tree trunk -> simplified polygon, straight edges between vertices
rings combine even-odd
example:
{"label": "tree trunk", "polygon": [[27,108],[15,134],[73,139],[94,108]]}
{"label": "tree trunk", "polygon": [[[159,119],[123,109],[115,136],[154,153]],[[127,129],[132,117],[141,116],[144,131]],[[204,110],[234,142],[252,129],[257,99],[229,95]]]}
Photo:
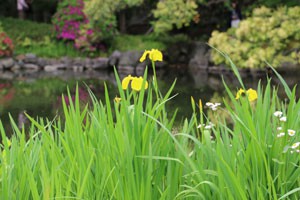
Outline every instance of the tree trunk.
{"label": "tree trunk", "polygon": [[125,9],[123,10],[121,10],[119,14],[119,27],[120,33],[125,34],[127,32],[126,21],[126,13]]}

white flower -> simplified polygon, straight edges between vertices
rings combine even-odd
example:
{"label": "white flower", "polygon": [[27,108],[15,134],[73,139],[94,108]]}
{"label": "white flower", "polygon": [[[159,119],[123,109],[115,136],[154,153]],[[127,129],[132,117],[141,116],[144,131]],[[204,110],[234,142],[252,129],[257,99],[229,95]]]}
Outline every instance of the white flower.
{"label": "white flower", "polygon": [[210,102],[207,102],[205,105],[209,107],[213,106],[214,104]]}
{"label": "white flower", "polygon": [[297,142],[295,143],[291,146],[291,148],[296,149],[298,146],[299,148],[300,142]]}
{"label": "white flower", "polygon": [[276,111],[275,113],[274,111],[274,116],[277,117],[281,117],[283,113],[280,111]]}
{"label": "white flower", "polygon": [[285,134],[286,133],[282,132],[278,134],[277,135],[278,139],[279,138],[284,136]]}
{"label": "white flower", "polygon": [[289,129],[287,130],[289,135],[292,136],[294,136],[296,132],[297,131],[291,130],[293,129]]}
{"label": "white flower", "polygon": [[282,130],[282,127],[277,127],[277,130],[280,131]]}
{"label": "white flower", "polygon": [[200,124],[196,127],[199,128],[200,128],[206,125],[204,124]]}
{"label": "white flower", "polygon": [[212,125],[207,125],[203,128],[207,129],[211,129],[212,127]]}
{"label": "white flower", "polygon": [[206,102],[208,103],[204,104],[214,111],[218,109],[216,108],[222,104],[220,103],[216,103]]}
{"label": "white flower", "polygon": [[287,121],[287,119],[284,115],[284,117],[282,117],[281,116],[280,121],[285,122]]}

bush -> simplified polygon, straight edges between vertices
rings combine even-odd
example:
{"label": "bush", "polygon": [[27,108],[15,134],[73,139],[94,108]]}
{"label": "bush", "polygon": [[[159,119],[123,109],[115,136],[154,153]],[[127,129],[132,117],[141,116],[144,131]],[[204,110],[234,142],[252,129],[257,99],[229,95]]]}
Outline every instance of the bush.
{"label": "bush", "polygon": [[173,29],[173,26],[176,26],[176,28],[181,28],[185,26],[189,26],[189,25],[193,18],[197,15],[197,10],[196,12],[197,5],[195,1],[191,1],[175,0],[177,1],[171,0],[167,0],[169,1],[159,1],[157,5],[157,9],[153,11],[154,17],[158,19],[157,20],[153,22],[154,27],[154,31],[157,33],[161,33],[169,31]]}
{"label": "bush", "polygon": [[11,56],[13,53],[14,46],[12,41],[10,37],[4,32],[1,26],[1,22],[0,24],[0,57]]}
{"label": "bush", "polygon": [[[230,29],[226,32],[222,32],[214,31],[209,41],[209,44],[219,49],[223,49],[231,56],[233,61],[238,67],[245,68],[261,68],[266,67],[265,60],[275,67],[281,66],[280,65],[285,62],[296,64],[300,63],[300,53],[299,49],[300,43],[300,6],[296,7],[281,7],[275,10],[264,7],[258,8],[253,10],[252,16],[242,21],[237,29]],[[212,58],[215,64],[223,64],[221,63],[230,64],[223,56],[216,52],[212,52]]]}

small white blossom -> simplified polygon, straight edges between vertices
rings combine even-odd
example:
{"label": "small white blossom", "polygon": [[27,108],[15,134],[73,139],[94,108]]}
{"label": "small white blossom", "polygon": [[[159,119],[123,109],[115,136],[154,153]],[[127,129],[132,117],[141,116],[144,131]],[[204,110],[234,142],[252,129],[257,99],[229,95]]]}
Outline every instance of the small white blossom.
{"label": "small white blossom", "polygon": [[291,148],[295,149],[299,147],[300,143],[300,142],[298,142],[294,143],[291,147]]}
{"label": "small white blossom", "polygon": [[300,153],[300,150],[298,149],[295,151],[298,153]]}
{"label": "small white blossom", "polygon": [[287,119],[284,115],[284,117],[282,117],[281,116],[280,121],[285,122],[287,121]]}
{"label": "small white blossom", "polygon": [[291,130],[293,129],[289,129],[287,130],[289,135],[292,136],[294,136],[296,132],[297,131]]}
{"label": "small white blossom", "polygon": [[207,125],[203,128],[207,129],[211,129],[212,127],[212,125]]}
{"label": "small white blossom", "polygon": [[209,107],[213,106],[214,104],[210,102],[207,102],[205,105]]}
{"label": "small white blossom", "polygon": [[282,127],[277,127],[277,130],[280,131],[282,130]]}
{"label": "small white blossom", "polygon": [[282,132],[278,134],[277,135],[278,139],[279,138],[284,136],[285,134],[286,133]]}
{"label": "small white blossom", "polygon": [[206,102],[208,103],[204,104],[214,111],[218,109],[216,108],[222,104],[220,103],[216,103]]}
{"label": "small white blossom", "polygon": [[204,127],[206,125],[204,124],[200,124],[196,127],[199,128]]}
{"label": "small white blossom", "polygon": [[274,111],[274,116],[277,117],[281,117],[283,113],[280,111],[276,111],[275,113]]}

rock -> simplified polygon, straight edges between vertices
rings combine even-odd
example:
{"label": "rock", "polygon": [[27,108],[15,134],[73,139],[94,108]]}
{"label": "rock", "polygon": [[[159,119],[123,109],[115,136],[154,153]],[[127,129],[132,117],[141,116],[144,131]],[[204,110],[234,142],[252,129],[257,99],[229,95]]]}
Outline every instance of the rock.
{"label": "rock", "polygon": [[191,57],[188,65],[189,69],[193,70],[200,69],[204,69],[208,68],[210,56],[210,54],[208,50],[208,46],[206,44],[198,42],[196,42],[191,46],[193,46],[193,50],[191,53]]}
{"label": "rock", "polygon": [[146,68],[145,67],[143,63],[139,63],[136,67],[135,71],[137,76],[143,76]]}
{"label": "rock", "polygon": [[25,70],[29,70],[36,71],[40,69],[40,67],[38,65],[34,64],[29,64],[27,63],[23,65],[23,67]]}
{"label": "rock", "polygon": [[108,67],[108,63],[109,59],[107,58],[97,58],[93,60],[93,62],[92,69],[99,70],[103,69],[107,69]]}
{"label": "rock", "polygon": [[73,62],[73,60],[71,58],[67,57],[62,57],[60,60],[60,62],[66,65],[67,66],[71,66]]}
{"label": "rock", "polygon": [[55,64],[53,65],[48,65],[44,67],[44,70],[48,72],[54,72],[52,71],[62,70],[66,69],[66,65],[64,64]]}
{"label": "rock", "polygon": [[108,66],[109,66],[113,67],[118,65],[121,54],[121,52],[117,50],[116,50],[109,56],[108,61]]}
{"label": "rock", "polygon": [[37,58],[37,63],[35,63],[41,67],[43,67],[47,65],[48,63],[48,61],[46,59],[42,58]]}
{"label": "rock", "polygon": [[81,65],[73,65],[72,68],[74,72],[83,72],[84,70],[84,66],[83,65],[79,66]]}
{"label": "rock", "polygon": [[[164,61],[160,62],[158,61],[156,62],[155,63],[155,67],[159,69],[159,68],[163,68],[168,64]],[[151,67],[152,68],[152,66],[151,65],[153,64],[150,64],[149,63],[148,68]]]}
{"label": "rock", "polygon": [[23,61],[25,59],[25,55],[23,54],[19,54],[21,55],[18,55],[14,58],[18,61]]}
{"label": "rock", "polygon": [[12,71],[19,71],[21,68],[21,66],[17,63],[15,63],[11,68]]}
{"label": "rock", "polygon": [[89,58],[87,58],[82,62],[84,63],[84,67],[87,69],[92,69],[93,63],[93,59]]}
{"label": "rock", "polygon": [[37,63],[37,56],[35,54],[29,53],[27,54],[25,54],[24,62],[26,63],[30,63],[35,64]]}
{"label": "rock", "polygon": [[119,66],[118,68],[118,72],[124,74],[135,74],[135,67],[131,66]]}
{"label": "rock", "polygon": [[173,44],[167,49],[165,54],[163,60],[167,60],[169,64],[184,64],[188,63],[189,59],[189,54],[191,50],[191,46],[189,43],[185,42],[179,42],[174,44]]}
{"label": "rock", "polygon": [[136,66],[139,62],[139,60],[143,52],[139,51],[128,51],[123,53],[122,53],[119,60],[118,66]]}
{"label": "rock", "polygon": [[1,79],[10,80],[14,79],[15,76],[14,73],[13,73],[9,71],[3,71],[5,72],[1,73]]}
{"label": "rock", "polygon": [[3,58],[5,59],[1,59],[0,62],[0,68],[8,69],[12,67],[15,63],[15,61],[11,58]]}

